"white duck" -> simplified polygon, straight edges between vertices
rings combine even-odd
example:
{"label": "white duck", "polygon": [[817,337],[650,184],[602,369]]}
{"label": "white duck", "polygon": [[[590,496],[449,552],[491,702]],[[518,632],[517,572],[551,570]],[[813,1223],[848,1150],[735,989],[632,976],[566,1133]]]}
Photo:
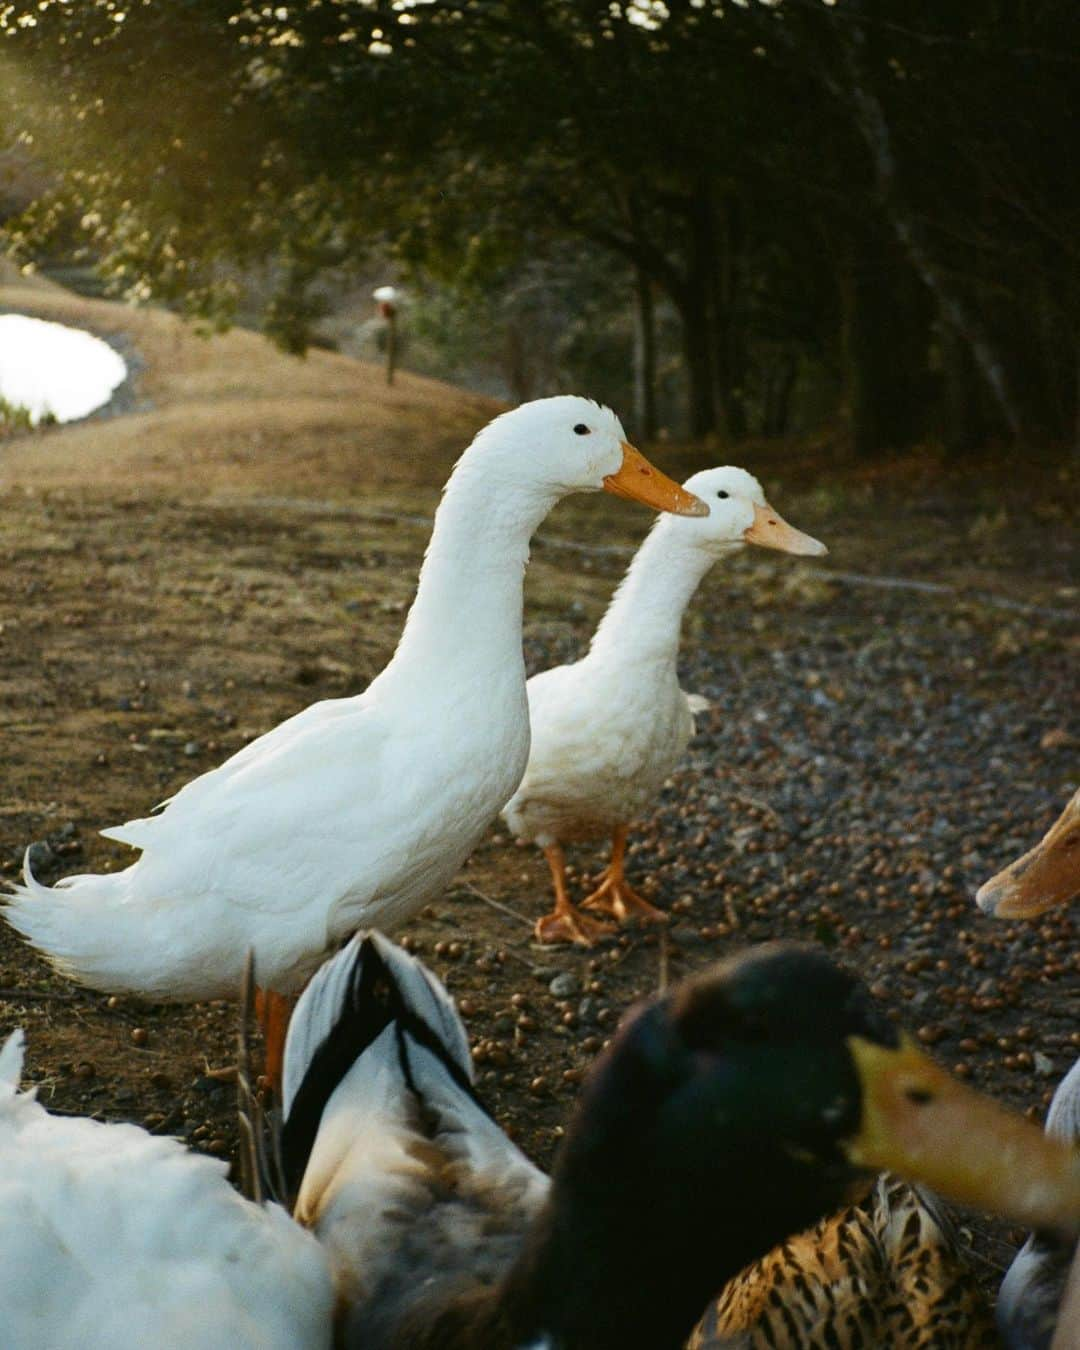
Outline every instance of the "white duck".
{"label": "white duck", "polygon": [[323,1248],[276,1204],[261,1206],[245,1200],[227,1181],[227,1163],[191,1152],[174,1139],[152,1136],[138,1126],[51,1115],[27,1092],[17,1092],[23,1057],[23,1032],[15,1031],[0,1052],[0,1341],[19,1350],[113,1350],[119,1346],[159,1346],[184,1350],[330,1350],[334,1301],[330,1268]]}
{"label": "white duck", "polygon": [[580,662],[537,673],[527,684],[533,743],[524,777],[501,814],[518,840],[538,843],[547,857],[555,888],[555,911],[536,922],[539,941],[574,941],[586,945],[612,929],[571,905],[565,883],[562,842],[612,835],[611,861],[599,886],[582,906],[619,918],[660,919],[664,914],[637,895],[625,880],[623,859],[629,825],[651,802],[680,759],[693,732],[693,715],[706,701],[685,694],[678,684],[677,661],[683,612],[712,563],[751,543],[799,555],[818,556],[827,552],[824,545],[790,526],[770,507],[757,480],[742,468],[722,467],[696,473],[683,485],[708,505],[708,515],[697,520],[660,520],[637,552]]}
{"label": "white duck", "polygon": [[[393,659],[361,695],[316,703],[254,741],[220,766],[185,785],[156,815],[101,832],[143,851],[133,864],[116,874],[67,876],[50,889],[33,879],[28,864],[6,907],[7,920],[67,976],[100,990],[182,1001],[237,996],[248,949],[252,949],[262,988],[284,996],[296,994],[326,954],[361,925],[393,931],[446,885],[517,785],[528,758],[529,728],[521,634],[523,577],[532,533],[558,500],[572,492],[604,489],[664,509],[704,515],[705,505],[656,470],[627,441],[613,412],[581,397],[556,397],[524,405],[484,427],[459,460],[443,494],[410,612]],[[284,1020],[279,999],[266,1053],[271,1074],[278,1068]]]}

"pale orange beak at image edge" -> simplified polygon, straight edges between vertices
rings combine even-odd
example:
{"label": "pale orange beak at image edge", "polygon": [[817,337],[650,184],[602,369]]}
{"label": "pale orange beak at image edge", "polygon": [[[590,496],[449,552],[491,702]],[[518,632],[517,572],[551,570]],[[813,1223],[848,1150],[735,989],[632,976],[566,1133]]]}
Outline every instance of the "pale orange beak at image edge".
{"label": "pale orange beak at image edge", "polygon": [[998,918],[1033,918],[1052,908],[1070,903],[1080,897],[1080,791],[1077,791],[1060,816],[1038,845],[982,885],[975,898],[980,908]]}

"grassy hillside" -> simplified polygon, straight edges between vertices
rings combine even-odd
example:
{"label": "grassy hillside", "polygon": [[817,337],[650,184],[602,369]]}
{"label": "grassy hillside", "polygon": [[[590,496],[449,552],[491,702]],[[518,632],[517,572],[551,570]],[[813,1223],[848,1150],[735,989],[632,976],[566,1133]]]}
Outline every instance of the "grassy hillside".
{"label": "grassy hillside", "polygon": [[6,446],[0,471],[5,486],[80,486],[232,493],[280,493],[332,497],[361,492],[373,483],[404,486],[442,482],[459,450],[499,408],[494,402],[409,373],[399,373],[389,389],[381,367],[316,349],[302,359],[282,354],[261,336],[241,329],[205,338],[172,313],[83,298],[39,278],[22,278],[8,264],[0,274],[0,311],[14,311],[87,329],[119,348],[133,372],[116,401],[116,408],[85,422]]}

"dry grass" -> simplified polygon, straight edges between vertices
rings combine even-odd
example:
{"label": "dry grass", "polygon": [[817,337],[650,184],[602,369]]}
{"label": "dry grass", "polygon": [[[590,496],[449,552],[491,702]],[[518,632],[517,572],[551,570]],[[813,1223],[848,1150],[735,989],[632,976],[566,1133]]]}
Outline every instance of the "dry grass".
{"label": "dry grass", "polygon": [[171,493],[277,493],[324,498],[363,493],[370,484],[411,485],[441,483],[461,446],[500,408],[494,401],[403,372],[388,389],[381,367],[317,349],[303,359],[284,355],[259,335],[241,329],[205,338],[171,313],[82,298],[38,279],[0,273],[0,309],[82,327],[119,347],[136,369],[121,399],[135,410],[123,417],[99,417],[12,445],[4,452],[3,485],[22,488],[93,487],[139,492],[154,488]]}

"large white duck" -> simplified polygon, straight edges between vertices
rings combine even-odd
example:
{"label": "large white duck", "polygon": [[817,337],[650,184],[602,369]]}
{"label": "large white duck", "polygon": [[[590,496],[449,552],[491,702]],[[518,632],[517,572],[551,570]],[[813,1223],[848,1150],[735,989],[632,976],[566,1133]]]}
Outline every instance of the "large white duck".
{"label": "large white duck", "polygon": [[138,1126],[50,1115],[29,1092],[17,1091],[23,1056],[23,1033],[17,1030],[0,1050],[0,1342],[20,1350],[114,1350],[119,1346],[157,1346],[188,1350],[331,1350],[334,1301],[331,1272],[324,1249],[277,1204],[257,1205],[243,1198],[229,1183],[227,1163],[191,1152],[173,1138],[152,1136]]}
{"label": "large white duck", "polygon": [[[157,814],[101,833],[143,851],[123,872],[67,876],[50,889],[33,879],[28,864],[6,907],[8,921],[69,977],[100,990],[182,1001],[237,996],[248,949],[252,949],[262,988],[283,997],[297,993],[327,953],[362,925],[393,932],[449,881],[521,779],[529,753],[529,726],[522,647],[522,587],[531,534],[555,504],[571,492],[605,489],[662,509],[704,515],[704,504],[652,467],[628,442],[613,412],[581,397],[563,396],[524,405],[485,426],[460,458],[446,486],[404,630],[391,662],[361,695],[316,703],[249,744],[219,767],[186,784]],[[279,1005],[267,1061],[276,1069],[283,1030]]]}
{"label": "large white duck", "polygon": [[555,888],[555,911],[536,922],[539,941],[573,941],[587,946],[612,928],[572,905],[565,884],[563,842],[607,836],[613,839],[610,863],[599,886],[582,906],[622,920],[632,916],[647,920],[665,917],[627,885],[623,860],[629,825],[651,802],[680,759],[693,732],[693,715],[705,701],[685,694],[678,684],[677,661],[683,613],[702,579],[716,561],[752,544],[800,555],[825,555],[826,546],[788,525],[768,503],[759,482],[744,469],[728,466],[701,471],[683,485],[707,504],[709,514],[693,520],[659,520],[637,552],[581,660],[536,674],[527,685],[533,741],[526,773],[502,814],[517,839],[538,843],[547,857]]}

